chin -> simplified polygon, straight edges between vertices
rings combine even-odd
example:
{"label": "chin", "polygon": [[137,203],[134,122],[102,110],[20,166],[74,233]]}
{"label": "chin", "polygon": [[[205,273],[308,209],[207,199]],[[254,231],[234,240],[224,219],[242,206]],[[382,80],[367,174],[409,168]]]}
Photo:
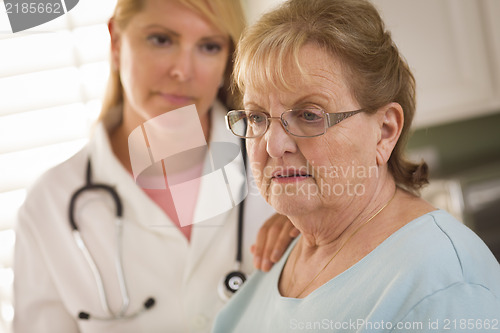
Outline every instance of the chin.
{"label": "chin", "polygon": [[306,214],[311,211],[318,209],[320,204],[318,196],[310,193],[290,194],[282,193],[280,194],[270,194],[267,198],[268,203],[279,213],[283,215],[290,216],[296,216]]}

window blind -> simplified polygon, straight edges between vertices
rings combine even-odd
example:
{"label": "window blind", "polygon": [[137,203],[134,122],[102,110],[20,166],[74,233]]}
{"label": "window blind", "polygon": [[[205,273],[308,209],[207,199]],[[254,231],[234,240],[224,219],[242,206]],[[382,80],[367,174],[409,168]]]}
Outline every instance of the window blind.
{"label": "window blind", "polygon": [[10,332],[13,315],[12,298],[12,286],[14,275],[12,270],[15,235],[14,229],[17,211],[25,198],[27,190],[36,178],[49,168],[69,158],[87,142],[90,127],[100,112],[101,100],[109,73],[109,36],[106,25],[117,0],[81,0],[72,10],[50,22],[22,32],[12,33],[3,1],[0,0],[0,333]]}

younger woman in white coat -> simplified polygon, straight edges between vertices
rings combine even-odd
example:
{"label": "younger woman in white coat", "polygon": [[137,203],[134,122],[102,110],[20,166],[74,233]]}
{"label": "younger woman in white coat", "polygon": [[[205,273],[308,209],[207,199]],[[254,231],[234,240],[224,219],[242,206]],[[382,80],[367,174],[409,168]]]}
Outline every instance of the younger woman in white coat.
{"label": "younger woman in white coat", "polygon": [[[196,107],[205,138],[209,142],[239,143],[224,127],[223,121],[226,110],[236,105],[236,100],[229,90],[232,54],[244,26],[244,20],[240,2],[235,0],[118,0],[114,15],[109,23],[111,38],[111,76],[100,119],[87,146],[67,161],[49,171],[34,185],[19,212],[15,258],[15,332],[121,332],[204,332],[209,330],[213,319],[224,302],[219,296],[218,289],[224,276],[234,269],[237,243],[238,206],[201,223],[181,225],[170,192],[143,189],[134,182],[128,144],[129,133],[147,121],[165,113],[192,104]],[[268,270],[272,261],[276,261],[288,244],[294,231],[289,221],[275,214],[262,229],[254,251],[256,267]],[[251,188],[245,202],[242,271],[249,274],[253,266],[249,249],[263,221],[274,213]],[[87,183],[107,184],[117,192],[123,206],[123,227],[121,237],[116,237],[116,208],[111,194],[105,191],[89,191],[79,197],[72,214],[89,254],[84,254],[73,237],[68,215],[69,200],[77,190]],[[191,216],[203,202],[199,202],[197,193],[204,190],[202,181],[193,188],[185,207]],[[200,175],[202,163],[192,167]],[[89,260],[89,255],[95,262],[94,268]]]}

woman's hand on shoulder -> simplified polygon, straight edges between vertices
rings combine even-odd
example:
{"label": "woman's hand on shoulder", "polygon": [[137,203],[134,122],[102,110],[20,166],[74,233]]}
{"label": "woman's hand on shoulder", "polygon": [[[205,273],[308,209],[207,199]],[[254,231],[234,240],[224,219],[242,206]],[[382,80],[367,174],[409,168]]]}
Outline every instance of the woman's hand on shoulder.
{"label": "woman's hand on shoulder", "polygon": [[255,268],[267,272],[272,268],[273,264],[280,260],[292,240],[300,234],[299,230],[295,228],[288,218],[286,216],[276,213],[263,224],[258,233],[256,243],[251,246],[251,251],[254,256],[254,264]]}

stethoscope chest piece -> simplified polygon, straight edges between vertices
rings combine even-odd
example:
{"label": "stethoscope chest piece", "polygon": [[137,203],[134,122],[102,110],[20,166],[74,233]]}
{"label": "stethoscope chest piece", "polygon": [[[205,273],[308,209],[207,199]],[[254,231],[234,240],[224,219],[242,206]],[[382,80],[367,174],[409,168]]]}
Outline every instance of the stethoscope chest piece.
{"label": "stethoscope chest piece", "polygon": [[228,273],[222,280],[218,287],[219,296],[225,301],[229,300],[234,293],[239,290],[246,280],[247,278],[245,274],[240,271],[236,270]]}

